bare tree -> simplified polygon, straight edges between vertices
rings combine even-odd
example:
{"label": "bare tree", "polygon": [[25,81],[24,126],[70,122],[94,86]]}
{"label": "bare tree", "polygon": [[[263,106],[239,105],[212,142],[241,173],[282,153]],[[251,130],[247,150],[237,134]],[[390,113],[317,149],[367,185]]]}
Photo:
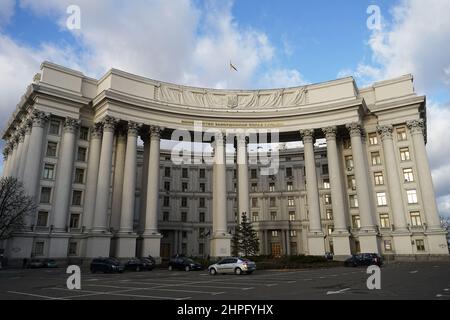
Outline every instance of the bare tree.
{"label": "bare tree", "polygon": [[0,241],[9,238],[14,232],[19,231],[24,228],[25,217],[32,215],[36,209],[35,203],[31,196],[26,195],[25,191],[21,183],[17,179],[10,177],[4,177],[0,179]]}
{"label": "bare tree", "polygon": [[450,217],[448,216],[440,216],[441,224],[442,227],[446,230],[450,231]]}

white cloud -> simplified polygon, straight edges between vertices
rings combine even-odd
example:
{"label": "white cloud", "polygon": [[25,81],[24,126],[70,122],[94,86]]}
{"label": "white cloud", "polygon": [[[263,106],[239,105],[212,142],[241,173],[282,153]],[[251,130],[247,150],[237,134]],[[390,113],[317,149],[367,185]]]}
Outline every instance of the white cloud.
{"label": "white cloud", "polygon": [[284,87],[290,87],[299,86],[307,84],[307,82],[298,70],[292,69],[275,69],[268,72],[264,74],[261,85],[269,88]]}

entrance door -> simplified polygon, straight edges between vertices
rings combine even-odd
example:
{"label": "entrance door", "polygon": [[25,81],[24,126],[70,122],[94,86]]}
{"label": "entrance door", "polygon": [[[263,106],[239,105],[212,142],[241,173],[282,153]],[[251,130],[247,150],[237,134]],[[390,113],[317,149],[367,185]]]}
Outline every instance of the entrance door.
{"label": "entrance door", "polygon": [[161,243],[160,252],[162,260],[163,259],[169,259],[170,257],[171,248],[170,243]]}
{"label": "entrance door", "polygon": [[280,243],[271,243],[271,252],[272,256],[281,256],[281,247]]}

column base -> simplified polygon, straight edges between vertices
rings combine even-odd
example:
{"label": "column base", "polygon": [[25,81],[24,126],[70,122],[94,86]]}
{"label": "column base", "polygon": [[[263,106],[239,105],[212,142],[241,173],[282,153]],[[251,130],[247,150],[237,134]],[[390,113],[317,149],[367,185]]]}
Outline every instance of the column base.
{"label": "column base", "polygon": [[375,253],[379,254],[380,252],[378,240],[377,235],[375,232],[368,232],[364,233],[360,233],[358,234],[360,245],[361,254],[362,253]]}
{"label": "column base", "polygon": [[116,249],[115,254],[117,258],[131,258],[135,257],[136,253],[136,241],[137,235],[133,233],[129,234],[128,233],[124,233],[124,234],[119,233],[117,234],[116,245]]}
{"label": "column base", "polygon": [[308,245],[309,255],[316,256],[324,256],[325,254],[325,245],[324,234],[322,233],[309,233],[308,236]]}
{"label": "column base", "polygon": [[223,234],[225,235],[214,235],[210,242],[210,256],[213,257],[229,257],[231,254],[231,242],[232,236],[228,234]]}
{"label": "column base", "polygon": [[160,260],[160,253],[161,241],[162,235],[158,233],[155,233],[151,235],[145,235],[145,233],[142,237],[141,248],[141,256],[144,257],[152,256],[159,264]]}
{"label": "column base", "polygon": [[86,256],[86,257],[90,258],[103,257],[108,257],[110,256],[111,234],[98,234],[94,233],[92,234],[91,234],[87,241]]}
{"label": "column base", "polygon": [[351,254],[351,250],[350,243],[349,234],[346,230],[345,232],[337,233],[336,232],[332,234],[334,253],[333,251],[334,259],[337,260],[341,260],[346,258],[350,256]]}
{"label": "column base", "polygon": [[408,231],[406,232],[394,232],[392,233],[394,246],[394,250],[396,254],[404,255],[409,255],[413,254],[413,250],[411,242],[411,235]]}
{"label": "column base", "polygon": [[22,235],[16,235],[11,238],[7,239],[6,245],[5,256],[9,259],[17,259],[30,258],[32,254],[34,235],[32,234],[27,235],[26,233]]}
{"label": "column base", "polygon": [[425,232],[426,237],[427,235],[427,240],[430,254],[444,254],[448,255],[449,251],[447,239],[446,237],[447,231],[440,229],[442,230],[430,231]]}
{"label": "column base", "polygon": [[71,235],[67,233],[52,233],[51,236],[49,246],[49,257],[52,258],[67,258],[68,256],[68,251],[69,239]]}

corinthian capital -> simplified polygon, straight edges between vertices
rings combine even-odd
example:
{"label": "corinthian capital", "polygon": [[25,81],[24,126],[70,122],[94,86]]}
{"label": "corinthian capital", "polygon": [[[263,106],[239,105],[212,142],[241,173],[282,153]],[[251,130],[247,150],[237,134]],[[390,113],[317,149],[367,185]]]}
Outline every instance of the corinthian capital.
{"label": "corinthian capital", "polygon": [[331,127],[326,127],[322,128],[322,130],[326,137],[326,140],[336,139],[337,127],[333,126],[329,126]]}
{"label": "corinthian capital", "polygon": [[128,135],[130,135],[137,136],[140,128],[141,126],[141,124],[131,121],[129,121],[128,124],[128,132],[127,130]]}
{"label": "corinthian capital", "polygon": [[407,126],[412,134],[423,134],[424,132],[425,126],[423,118],[418,120],[412,120],[407,122]]}
{"label": "corinthian capital", "polygon": [[102,121],[103,126],[103,130],[106,131],[114,131],[117,125],[118,121],[116,118],[109,116],[105,116]]}
{"label": "corinthian capital", "polygon": [[31,117],[32,121],[32,126],[35,127],[44,127],[46,123],[47,123],[49,119],[49,115],[41,111],[35,110],[32,113]]}
{"label": "corinthian capital", "polygon": [[149,131],[151,140],[152,139],[160,139],[161,133],[163,129],[164,128],[162,128],[158,126],[150,126],[150,131]]}
{"label": "corinthian capital", "polygon": [[100,139],[102,136],[103,127],[101,122],[97,122],[99,123],[95,123],[91,128],[91,138],[95,138]]}
{"label": "corinthian capital", "polygon": [[347,130],[348,130],[351,137],[358,136],[356,137],[361,137],[362,133],[362,128],[360,124],[358,123],[351,123],[346,125]]}
{"label": "corinthian capital", "polygon": [[382,140],[387,139],[392,139],[393,126],[391,125],[384,125],[382,126],[377,126],[377,130],[380,135]]}
{"label": "corinthian capital", "polygon": [[80,125],[80,120],[74,118],[68,117],[65,119],[64,126],[64,131],[73,133],[77,131]]}
{"label": "corinthian capital", "polygon": [[301,131],[300,129],[300,134],[303,141],[303,143],[314,143],[315,138],[314,137],[314,129],[302,129]]}

